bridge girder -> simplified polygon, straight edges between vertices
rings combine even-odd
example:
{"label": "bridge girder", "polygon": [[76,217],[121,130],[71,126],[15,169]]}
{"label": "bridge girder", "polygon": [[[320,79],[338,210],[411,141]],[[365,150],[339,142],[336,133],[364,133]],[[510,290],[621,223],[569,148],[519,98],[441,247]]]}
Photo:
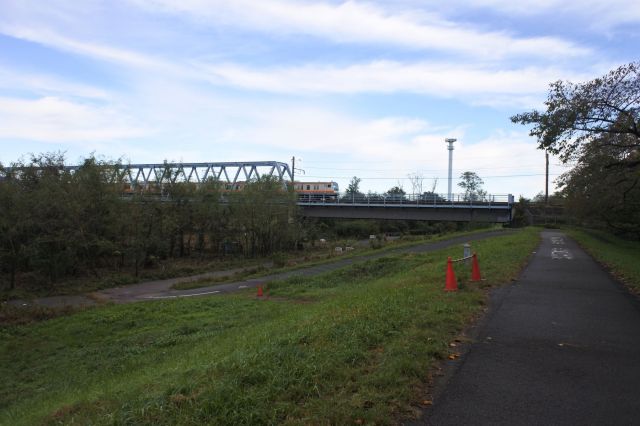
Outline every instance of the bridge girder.
{"label": "bridge girder", "polygon": [[326,204],[312,205],[306,203],[301,206],[303,216],[307,217],[326,218],[371,219],[406,220],[448,221],[469,222],[504,223],[510,223],[512,216],[512,205],[495,205],[490,207],[480,206],[458,205],[418,206],[414,205],[394,206],[351,205],[340,204],[330,205]]}

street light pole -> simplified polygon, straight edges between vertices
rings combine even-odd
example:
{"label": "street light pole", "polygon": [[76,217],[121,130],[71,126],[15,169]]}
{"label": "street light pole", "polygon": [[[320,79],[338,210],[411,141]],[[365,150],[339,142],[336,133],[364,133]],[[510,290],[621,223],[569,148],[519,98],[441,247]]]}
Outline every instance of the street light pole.
{"label": "street light pole", "polygon": [[445,141],[448,145],[449,156],[448,179],[448,200],[452,202],[452,172],[453,150],[454,150],[453,143],[458,139],[452,138],[446,138]]}

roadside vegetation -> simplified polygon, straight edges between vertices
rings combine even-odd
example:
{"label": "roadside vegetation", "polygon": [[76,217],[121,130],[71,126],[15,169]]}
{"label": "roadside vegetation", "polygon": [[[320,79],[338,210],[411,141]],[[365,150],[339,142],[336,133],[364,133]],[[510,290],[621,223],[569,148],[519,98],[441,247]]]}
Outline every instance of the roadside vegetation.
{"label": "roadside vegetation", "polygon": [[298,214],[293,191],[283,191],[283,183],[269,176],[254,179],[244,185],[242,191],[231,191],[218,181],[210,180],[198,185],[176,180],[168,167],[157,182],[151,182],[148,187],[131,187],[117,162],[102,161],[90,156],[74,174],[64,168],[65,160],[62,154],[49,153],[31,156],[28,160],[11,164],[12,170],[0,168],[0,205],[4,206],[0,219],[0,299],[80,293],[143,281],[193,275],[206,272],[239,269],[257,270],[271,264],[277,267],[288,267],[331,255],[332,245],[377,236],[375,248],[382,248],[382,234],[391,234],[409,239],[473,228],[463,224],[408,221],[325,220],[305,219]]}
{"label": "roadside vegetation", "polygon": [[179,260],[218,261],[230,255],[254,258],[292,249],[304,238],[301,222],[296,216],[295,193],[282,189],[282,183],[270,176],[252,180],[245,185],[243,191],[228,191],[214,179],[199,185],[177,181],[167,168],[161,178],[147,187],[132,188],[118,173],[114,163],[88,158],[75,173],[64,169],[64,157],[59,154],[43,154],[12,165],[11,171],[0,168],[0,202],[4,212],[0,216],[0,286],[5,295],[20,294],[58,294],[89,281],[95,287],[138,281],[144,270],[153,270],[157,273],[183,275]]}
{"label": "roadside vegetation", "polygon": [[[576,83],[560,80],[550,84],[548,97],[543,111],[534,110],[515,115],[510,119],[515,123],[531,126],[530,135],[538,139],[538,148],[559,156],[560,161],[573,167],[556,180],[561,190],[553,199],[541,197],[536,206],[540,217],[536,223],[568,223],[580,226],[603,229],[623,237],[640,240],[640,61],[621,66],[600,77],[586,82]],[[533,211],[521,201],[522,214],[528,213],[531,218]],[[559,207],[564,209],[564,216],[557,220]]]}
{"label": "roadside vegetation", "polygon": [[[291,255],[287,257],[288,261],[279,263],[271,262],[255,266],[246,267],[229,274],[222,275],[212,278],[204,278],[196,280],[187,280],[173,284],[172,289],[182,290],[205,287],[220,283],[233,282],[262,276],[268,274],[290,271],[323,264],[335,262],[341,259],[347,259],[363,257],[376,253],[384,253],[418,245],[440,241],[464,235],[471,235],[492,230],[497,231],[504,229],[502,225],[480,224],[478,229],[445,233],[436,235],[407,235],[389,241],[382,239],[370,240],[368,245],[363,247],[358,245],[356,241],[344,240],[332,241],[328,248],[323,249],[318,247],[313,251],[307,252],[303,258],[296,258]],[[350,251],[344,251],[340,254],[336,254],[334,247],[344,248],[346,246],[353,246],[354,250]]]}
{"label": "roadside vegetation", "polygon": [[3,325],[0,334],[0,424],[246,424],[388,424],[415,415],[425,397],[423,391],[429,370],[440,360],[456,357],[455,340],[460,338],[460,332],[485,308],[487,287],[507,283],[516,276],[538,243],[538,230],[531,228],[474,243],[486,282],[469,283],[470,268],[458,263],[455,268],[462,286],[456,294],[443,292],[446,256],[460,256],[460,246],[430,253],[390,256],[313,278],[296,277],[269,285],[267,300],[257,300],[252,292],[220,296],[97,307],[66,316],[26,325]]}
{"label": "roadside vegetation", "polygon": [[596,230],[574,229],[570,228],[565,231],[573,238],[591,255],[597,260],[608,268],[616,277],[629,286],[631,290],[637,294],[640,294],[640,241],[625,239],[616,236],[606,232]]}

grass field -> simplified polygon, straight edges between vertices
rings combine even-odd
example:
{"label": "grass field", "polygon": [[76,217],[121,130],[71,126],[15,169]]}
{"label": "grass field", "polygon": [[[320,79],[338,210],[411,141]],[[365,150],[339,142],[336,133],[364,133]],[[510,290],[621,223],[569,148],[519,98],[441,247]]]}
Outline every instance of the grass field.
{"label": "grass field", "polygon": [[[268,300],[258,300],[250,293],[100,307],[28,325],[2,327],[0,334],[0,424],[14,425],[29,424],[341,424],[366,423],[388,424],[413,415],[431,366],[451,352],[449,344],[486,304],[486,292],[476,284],[467,283],[458,293],[443,293],[446,255],[459,256],[461,247],[420,255],[396,255],[313,278],[296,278],[270,284]],[[538,242],[537,229],[526,230],[474,243],[485,280],[482,287],[506,283],[515,277]],[[458,264],[459,280],[466,283],[470,268]]]}
{"label": "grass field", "polygon": [[[423,242],[452,238],[459,235],[464,235],[501,229],[500,224],[492,227],[484,226],[475,230],[459,231],[437,235],[405,236],[397,240],[385,242],[377,249],[358,245],[356,239],[342,239],[329,242],[324,246],[307,247],[303,250],[277,253],[271,256],[255,258],[246,258],[239,256],[230,256],[216,259],[180,258],[167,259],[147,268],[141,268],[138,277],[134,276],[133,268],[117,271],[111,268],[100,269],[89,275],[67,278],[55,283],[41,282],[20,283],[16,288],[9,290],[6,281],[7,277],[0,276],[0,300],[23,299],[60,295],[72,295],[148,281],[191,276],[214,271],[223,271],[236,270],[225,277],[209,278],[196,281],[188,280],[175,285],[175,289],[189,289],[258,276],[262,274],[281,272],[318,264],[333,262],[338,258],[360,256],[425,243]],[[334,246],[355,246],[355,251],[337,256],[334,251]]]}
{"label": "grass field", "polygon": [[194,281],[190,280],[173,284],[172,289],[182,290],[206,287],[216,284],[256,278],[264,275],[301,269],[307,267],[330,263],[340,259],[363,257],[376,253],[388,252],[423,244],[445,240],[464,235],[471,235],[491,231],[499,231],[504,230],[500,225],[468,231],[458,231],[432,236],[418,236],[408,239],[401,239],[382,243],[378,248],[366,248],[358,247],[352,252],[345,252],[339,255],[335,254],[333,247],[346,245],[342,242],[335,242],[328,245],[325,252],[294,261],[292,265],[280,267],[274,265],[270,267],[262,266],[246,268],[233,274],[212,279],[206,278]]}
{"label": "grass field", "polygon": [[592,230],[572,229],[566,229],[567,233],[572,237],[597,260],[611,270],[614,275],[630,287],[635,293],[640,293],[640,241],[635,241],[625,240],[610,234],[604,232]]}

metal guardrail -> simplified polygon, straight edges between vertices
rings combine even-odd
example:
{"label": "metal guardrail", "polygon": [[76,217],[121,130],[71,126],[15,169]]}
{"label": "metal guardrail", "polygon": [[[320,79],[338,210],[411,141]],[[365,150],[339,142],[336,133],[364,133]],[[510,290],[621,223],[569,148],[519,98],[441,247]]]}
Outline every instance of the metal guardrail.
{"label": "metal guardrail", "polygon": [[490,195],[488,194],[481,197],[476,197],[465,194],[453,194],[449,200],[446,195],[440,194],[417,194],[395,195],[363,194],[355,194],[339,196],[335,196],[320,194],[298,194],[298,205],[304,205],[315,206],[319,205],[336,206],[342,205],[359,206],[410,207],[410,206],[431,207],[453,207],[505,208],[510,207],[514,202],[514,197],[510,194]]}

